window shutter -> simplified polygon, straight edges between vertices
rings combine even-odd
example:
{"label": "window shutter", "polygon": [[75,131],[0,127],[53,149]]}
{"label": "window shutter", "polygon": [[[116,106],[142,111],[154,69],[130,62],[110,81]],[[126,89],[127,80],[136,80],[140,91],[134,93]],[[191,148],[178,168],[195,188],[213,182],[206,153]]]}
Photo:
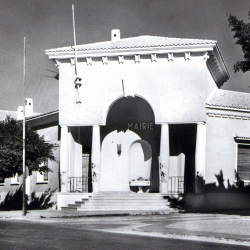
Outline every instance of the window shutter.
{"label": "window shutter", "polygon": [[238,147],[238,156],[237,167],[237,171],[241,180],[250,180],[250,145],[243,145],[239,144]]}

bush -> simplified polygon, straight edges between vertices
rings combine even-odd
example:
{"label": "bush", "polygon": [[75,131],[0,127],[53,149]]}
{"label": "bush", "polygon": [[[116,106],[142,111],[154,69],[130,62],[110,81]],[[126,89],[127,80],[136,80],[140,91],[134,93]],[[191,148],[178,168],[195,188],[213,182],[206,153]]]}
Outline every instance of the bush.
{"label": "bush", "polygon": [[[0,204],[0,210],[6,211],[13,210],[22,210],[23,194],[23,190],[21,185],[15,192],[9,191],[5,197],[5,198]],[[40,197],[36,197],[35,191],[33,191],[31,195],[31,199],[29,204],[26,203],[26,206],[27,210],[42,209],[47,209],[52,207],[55,203],[56,202],[50,202],[51,198],[54,194],[56,190],[50,191],[50,189],[47,189]],[[26,195],[26,202],[27,200],[28,200],[28,196]]]}
{"label": "bush", "polygon": [[[22,186],[20,186],[15,192],[9,191],[5,197],[4,201],[0,203],[0,210],[22,210],[22,205],[23,197]],[[26,201],[28,197],[26,195]]]}
{"label": "bush", "polygon": [[55,206],[56,202],[50,202],[51,199],[56,190],[56,189],[51,191],[49,189],[45,191],[40,197],[36,197],[35,192],[34,190],[31,194],[31,202],[29,204],[27,209],[31,210],[40,209],[46,209],[51,208],[54,204]]}

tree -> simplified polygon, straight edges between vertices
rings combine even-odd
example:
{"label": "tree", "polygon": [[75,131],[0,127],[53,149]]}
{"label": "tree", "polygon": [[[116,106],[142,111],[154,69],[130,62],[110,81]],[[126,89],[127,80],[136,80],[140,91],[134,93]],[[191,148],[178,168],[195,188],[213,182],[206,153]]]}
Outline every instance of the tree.
{"label": "tree", "polygon": [[[237,62],[234,66],[234,71],[237,72],[241,70],[244,73],[248,71],[250,71],[250,23],[244,23],[244,21],[240,20],[237,19],[237,17],[230,15],[228,19],[229,23],[229,27],[231,27],[231,32],[235,32],[234,36],[237,40],[235,44],[241,45],[244,56],[244,61]],[[250,19],[250,11],[248,14]]]}
{"label": "tree", "polygon": [[[5,120],[0,122],[0,177],[5,178],[13,177],[17,172],[20,176],[23,171],[22,167],[23,143],[23,139],[22,123],[13,118],[7,117]],[[38,133],[26,126],[26,167],[28,167],[28,173],[30,174],[34,171],[42,172],[46,170],[49,170],[47,166],[42,165],[45,161],[47,159],[54,161],[55,159],[53,155],[53,145],[45,142],[44,138],[38,135]]]}

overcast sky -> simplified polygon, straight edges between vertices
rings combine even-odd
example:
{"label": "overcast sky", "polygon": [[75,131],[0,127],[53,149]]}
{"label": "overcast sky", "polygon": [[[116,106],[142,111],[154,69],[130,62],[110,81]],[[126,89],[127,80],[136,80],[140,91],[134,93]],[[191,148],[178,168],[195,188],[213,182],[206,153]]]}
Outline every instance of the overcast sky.
{"label": "overcast sky", "polygon": [[25,97],[33,97],[35,112],[48,112],[58,108],[58,81],[49,77],[56,74],[47,70],[58,71],[51,60],[45,55],[44,50],[59,47],[73,45],[72,16],[72,4],[75,5],[76,39],[78,44],[106,41],[110,39],[110,29],[120,29],[122,38],[145,35],[201,39],[217,40],[221,51],[231,76],[230,80],[224,84],[223,89],[250,92],[249,73],[234,73],[232,69],[236,62],[243,59],[241,47],[235,45],[235,41],[228,25],[227,14],[235,15],[240,19],[248,22],[248,13],[250,9],[250,0],[93,0],[7,0],[0,0],[0,24],[1,55],[0,60],[1,88],[0,109],[9,110],[14,110],[23,103],[23,40],[26,36],[27,53],[26,58],[26,72]]}

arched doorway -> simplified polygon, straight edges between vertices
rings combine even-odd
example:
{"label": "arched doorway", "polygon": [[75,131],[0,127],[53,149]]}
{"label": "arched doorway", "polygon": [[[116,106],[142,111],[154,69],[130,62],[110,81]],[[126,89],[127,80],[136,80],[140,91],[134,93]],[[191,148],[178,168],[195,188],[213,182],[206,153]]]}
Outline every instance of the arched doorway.
{"label": "arched doorway", "polygon": [[130,174],[129,177],[130,181],[133,180],[138,180],[138,178],[142,178],[144,180],[150,180],[151,169],[152,159],[152,150],[151,145],[146,141],[141,139],[139,140],[134,141],[130,147],[129,154],[129,170]]}
{"label": "arched doorway", "polygon": [[[102,146],[100,176],[100,191],[129,191],[130,164],[137,164],[134,162],[130,163],[129,156],[129,147],[136,141],[143,141],[148,142],[151,148],[151,158],[152,166],[150,175],[151,177],[151,191],[157,192],[159,184],[159,171],[158,162],[160,133],[160,126],[155,125],[155,118],[154,113],[149,103],[142,98],[136,96],[135,98],[122,98],[116,101],[111,107],[107,115],[106,126],[101,126],[101,138]],[[146,145],[146,142],[141,144],[138,142],[132,147],[141,147]],[[126,184],[122,181],[126,178]],[[119,154],[119,150],[121,150],[120,156]]]}
{"label": "arched doorway", "polygon": [[110,191],[129,191],[129,153],[130,145],[136,140],[141,139],[137,134],[133,132],[128,130],[124,133],[123,131],[119,132],[116,130],[106,136],[102,143],[101,154],[100,184],[99,189],[101,192]]}

